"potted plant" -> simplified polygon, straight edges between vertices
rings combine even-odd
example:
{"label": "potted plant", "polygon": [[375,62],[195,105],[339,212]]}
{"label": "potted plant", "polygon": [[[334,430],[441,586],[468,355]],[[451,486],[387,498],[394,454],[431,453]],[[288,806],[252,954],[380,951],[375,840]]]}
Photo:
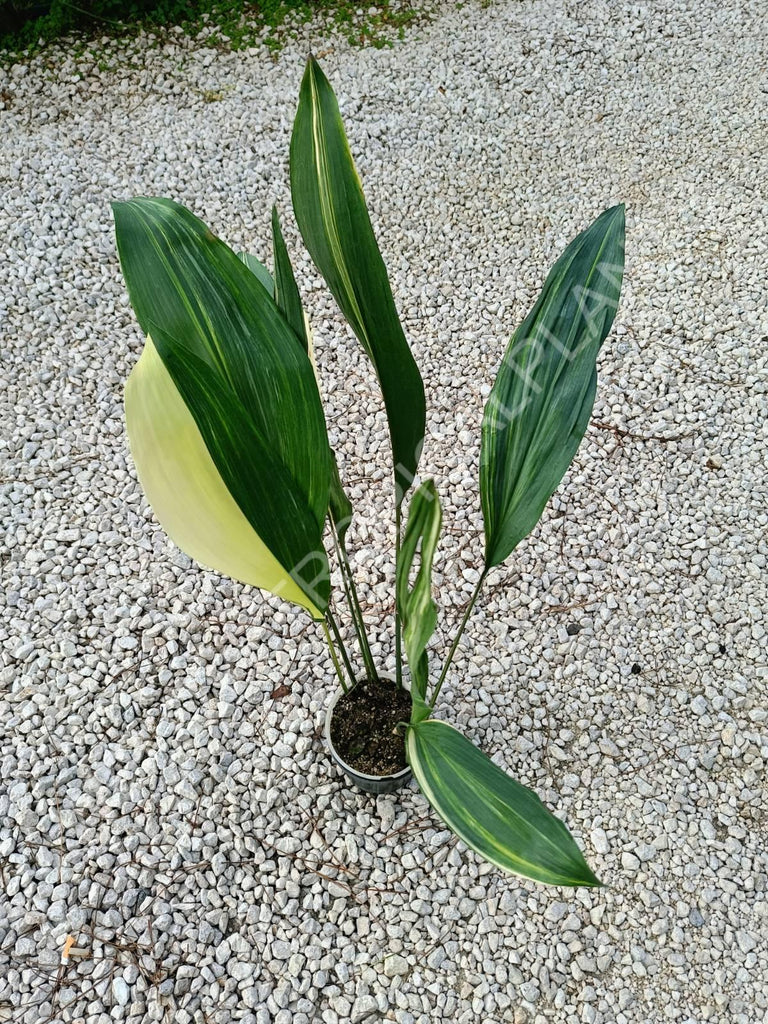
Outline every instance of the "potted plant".
{"label": "potted plant", "polygon": [[[346,546],[352,512],[329,441],[313,360],[311,335],[276,211],[272,215],[274,274],[251,255],[234,253],[189,211],[167,199],[141,198],[114,205],[118,251],[130,298],[147,342],[126,384],[125,405],[129,440],[140,482],[160,522],[174,541],[200,563],[300,605],[325,634],[339,687],[326,726],[333,757],[362,787],[378,791],[398,785],[411,772],[435,811],[471,847],[503,869],[551,884],[599,885],[565,826],[547,810],[535,794],[512,779],[453,727],[432,713],[484,580],[534,528],[585,434],[595,397],[597,355],[615,316],[623,274],[624,214],[621,205],[608,210],[572,241],[549,274],[541,294],[510,342],[485,408],[481,436],[480,483],[486,550],[476,587],[436,679],[430,683],[427,647],[437,623],[430,576],[441,527],[441,505],[432,479],[415,486],[425,430],[425,400],[422,380],[403,333],[331,86],[312,57],[304,74],[290,148],[290,179],[294,213],[306,247],[371,361],[380,382],[391,438],[395,529],[395,678],[383,676],[371,652]],[[350,653],[337,618],[338,594],[332,601],[328,551],[336,561],[360,660]],[[411,678],[404,686],[404,660]]]}

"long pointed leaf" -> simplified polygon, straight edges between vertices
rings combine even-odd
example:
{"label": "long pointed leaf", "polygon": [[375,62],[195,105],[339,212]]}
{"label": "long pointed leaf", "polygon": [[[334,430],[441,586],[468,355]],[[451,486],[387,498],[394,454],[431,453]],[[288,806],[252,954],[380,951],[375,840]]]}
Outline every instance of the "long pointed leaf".
{"label": "long pointed leaf", "polygon": [[272,223],[274,262],[275,271],[274,276],[275,288],[274,293],[275,301],[307,351],[309,351],[309,343],[303,306],[288,252],[282,235],[277,208],[273,206],[272,215]]}
{"label": "long pointed leaf", "polygon": [[289,471],[322,526],[328,505],[329,472],[325,422],[313,367],[269,293],[237,256],[188,210],[167,199],[141,198],[113,205],[119,255],[131,302],[144,333],[148,335],[150,321],[217,371],[247,409],[255,425]]}
{"label": "long pointed leaf", "polygon": [[[275,271],[274,293],[276,302],[298,337],[308,354],[317,375],[312,340],[312,333],[302,303],[289,255],[282,234],[277,209],[273,206],[272,222]],[[353,507],[343,487],[335,453],[331,450],[331,463],[329,509],[333,526],[342,546],[353,515]]]}
{"label": "long pointed leaf", "polygon": [[372,361],[380,381],[389,424],[398,504],[410,487],[416,474],[425,431],[425,401],[423,384],[400,324],[386,271],[374,235],[357,172],[352,159],[334,92],[314,58],[310,58],[301,86],[300,99],[293,129],[290,156],[291,191],[295,214],[305,244],[345,316]]}
{"label": "long pointed leaf", "polygon": [[312,364],[269,294],[252,271],[187,210],[167,200],[141,199],[114,205],[118,246],[129,294],[141,326],[152,336],[158,353],[200,431],[213,462],[245,518],[281,567],[298,582],[310,604],[322,612],[328,599],[327,565],[322,540],[330,487],[330,458],[324,418]]}
{"label": "long pointed leaf", "polygon": [[453,727],[441,721],[428,719],[408,728],[406,742],[408,760],[418,784],[434,809],[452,830],[470,847],[503,870],[548,884],[570,886],[595,886],[601,884],[588,866],[565,826],[548,811],[533,792],[512,779]]}
{"label": "long pointed leaf", "polygon": [[550,272],[537,302],[511,340],[485,408],[482,429],[480,483],[486,538],[486,567],[498,565],[536,525],[547,502],[566,472],[586,431],[594,401],[597,380],[595,366],[597,354],[612,325],[619,298],[624,264],[624,207],[619,205],[606,211],[571,243]]}
{"label": "long pointed leaf", "polygon": [[[426,648],[436,626],[437,610],[431,595],[432,566],[442,521],[441,505],[432,479],[424,482],[412,496],[407,525],[400,549],[396,573],[396,596],[403,628],[403,639],[411,673],[411,692],[413,703],[412,722],[417,722],[428,716],[430,709],[425,702],[428,678],[428,659]],[[409,577],[420,546],[420,564],[411,588],[409,586]]]}
{"label": "long pointed leaf", "polygon": [[198,562],[226,575],[277,594],[304,607],[317,619],[323,615],[278,561],[248,521],[229,491],[215,465],[194,419],[174,384],[151,340],[147,339],[143,352],[128,378],[125,391],[125,407],[129,443],[142,487],[157,518],[172,541]]}

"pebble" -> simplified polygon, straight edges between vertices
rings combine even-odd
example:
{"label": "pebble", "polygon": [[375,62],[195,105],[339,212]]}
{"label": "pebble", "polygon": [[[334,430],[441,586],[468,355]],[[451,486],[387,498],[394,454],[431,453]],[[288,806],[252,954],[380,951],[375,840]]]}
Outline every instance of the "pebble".
{"label": "pebble", "polygon": [[561,902],[552,902],[547,908],[544,913],[544,916],[547,921],[554,923],[561,921],[564,916],[568,913],[568,905]]}
{"label": "pebble", "polygon": [[130,1002],[130,988],[122,977],[116,977],[112,983],[112,992],[118,1005],[125,1006]]}
{"label": "pebble", "polygon": [[691,700],[691,709],[695,715],[702,716],[707,712],[708,708],[707,701],[702,695],[698,695]]}
{"label": "pebble", "polygon": [[533,982],[526,982],[520,986],[520,993],[525,1000],[530,1003],[534,1003],[538,1001],[540,993],[538,983],[531,981]]}
{"label": "pebble", "polygon": [[633,853],[626,851],[621,854],[621,865],[624,870],[632,874],[636,873],[640,867],[640,859]]}
{"label": "pebble", "polygon": [[410,966],[405,958],[397,954],[392,954],[385,959],[384,964],[384,973],[387,978],[393,978],[399,976],[406,976],[411,970]]}
{"label": "pebble", "polygon": [[595,851],[599,854],[604,855],[610,852],[610,845],[605,830],[601,828],[597,827],[590,830],[590,838]]}

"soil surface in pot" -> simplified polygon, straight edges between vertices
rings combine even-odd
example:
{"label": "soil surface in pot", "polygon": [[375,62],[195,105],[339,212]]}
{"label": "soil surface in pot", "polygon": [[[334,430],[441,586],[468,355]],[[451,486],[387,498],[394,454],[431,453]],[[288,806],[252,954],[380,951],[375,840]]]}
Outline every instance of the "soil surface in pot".
{"label": "soil surface in pot", "polygon": [[389,680],[378,680],[374,683],[366,680],[358,683],[346,694],[339,698],[333,710],[330,726],[331,740],[341,758],[352,768],[364,774],[381,776],[395,774],[407,766],[405,751],[403,729],[395,730],[399,722],[408,722],[411,714],[411,699],[409,693]]}

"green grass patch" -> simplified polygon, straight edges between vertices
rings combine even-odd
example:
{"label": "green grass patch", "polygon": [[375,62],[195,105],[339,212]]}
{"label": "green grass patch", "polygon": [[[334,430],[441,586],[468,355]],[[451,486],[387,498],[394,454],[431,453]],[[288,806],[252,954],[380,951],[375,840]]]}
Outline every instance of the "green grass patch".
{"label": "green grass patch", "polygon": [[96,36],[120,37],[136,35],[141,31],[150,31],[162,37],[165,31],[179,27],[191,38],[207,30],[206,44],[234,51],[261,42],[274,49],[280,48],[286,23],[306,23],[316,15],[322,14],[354,44],[384,47],[403,34],[405,28],[425,13],[423,4],[418,9],[407,0],[378,0],[361,4],[347,0],[197,0],[31,0],[0,0],[0,58],[6,63],[32,56],[52,41],[76,32],[79,46]]}

